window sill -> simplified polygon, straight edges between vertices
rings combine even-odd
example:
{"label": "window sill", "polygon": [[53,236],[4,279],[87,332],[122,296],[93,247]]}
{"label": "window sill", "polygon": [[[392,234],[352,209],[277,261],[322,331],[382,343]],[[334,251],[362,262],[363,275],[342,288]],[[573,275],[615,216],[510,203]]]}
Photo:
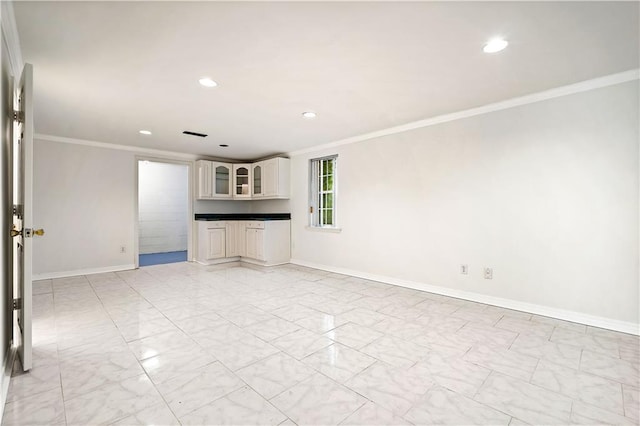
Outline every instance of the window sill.
{"label": "window sill", "polygon": [[311,231],[317,232],[336,233],[341,233],[342,229],[341,228],[329,227],[321,227],[305,226],[306,230]]}

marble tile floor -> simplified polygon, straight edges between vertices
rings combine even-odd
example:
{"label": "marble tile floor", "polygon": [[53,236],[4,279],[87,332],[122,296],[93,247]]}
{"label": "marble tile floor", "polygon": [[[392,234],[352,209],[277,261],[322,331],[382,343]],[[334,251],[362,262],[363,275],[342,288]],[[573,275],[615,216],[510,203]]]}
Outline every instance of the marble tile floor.
{"label": "marble tile floor", "polygon": [[144,267],[137,270],[34,282],[34,368],[25,375],[16,364],[2,420],[3,425],[159,425],[406,425],[639,424],[640,351],[638,337],[587,326],[292,265],[264,268],[235,264],[206,267],[188,262]]}

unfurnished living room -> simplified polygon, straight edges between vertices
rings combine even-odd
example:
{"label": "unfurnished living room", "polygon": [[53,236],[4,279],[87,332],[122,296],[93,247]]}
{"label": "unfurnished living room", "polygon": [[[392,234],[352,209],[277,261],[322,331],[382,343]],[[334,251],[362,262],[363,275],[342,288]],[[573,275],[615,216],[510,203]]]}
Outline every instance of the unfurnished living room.
{"label": "unfurnished living room", "polygon": [[12,425],[639,425],[640,413],[640,1],[594,1],[1,1],[1,210],[0,279],[1,423]]}

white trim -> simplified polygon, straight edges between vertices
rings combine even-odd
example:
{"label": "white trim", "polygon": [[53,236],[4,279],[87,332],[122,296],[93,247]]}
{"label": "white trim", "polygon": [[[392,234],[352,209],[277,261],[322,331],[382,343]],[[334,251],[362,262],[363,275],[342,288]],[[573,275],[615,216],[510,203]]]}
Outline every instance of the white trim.
{"label": "white trim", "polygon": [[34,139],[53,142],[68,143],[77,145],[92,146],[98,148],[115,149],[123,151],[129,151],[144,154],[159,155],[165,157],[174,157],[192,160],[202,157],[194,154],[188,154],[171,151],[165,151],[160,149],[142,148],[138,146],[126,145],[121,145],[112,143],[92,141],[84,139],[66,138],[68,137],[60,136],[47,135],[40,133],[36,133]]}
{"label": "white trim", "polygon": [[142,155],[152,155],[155,159],[188,161],[204,159],[212,161],[216,161],[230,163],[237,161],[220,157],[213,157],[209,155],[202,155],[194,154],[140,147],[131,145],[126,145],[104,142],[58,136],[39,133],[35,133],[34,140],[39,140],[88,146],[106,149],[119,150],[133,152]]}
{"label": "white trim", "polygon": [[146,154],[156,155],[165,157],[186,159],[191,160],[203,157],[195,154],[181,153],[177,152],[153,149],[134,146],[109,143],[88,140],[72,138],[36,133],[34,139],[39,140],[56,142],[88,146],[109,149],[120,150]]}
{"label": "white trim", "polygon": [[117,265],[105,267],[91,268],[67,271],[53,272],[38,274],[33,274],[33,281],[68,277],[85,275],[109,272],[116,272],[136,269],[134,264],[125,264],[123,265]]}
{"label": "white trim", "polygon": [[631,70],[552,89],[474,108],[425,119],[405,124],[328,143],[287,153],[291,157],[372,139],[457,120],[538,102],[569,95],[614,85],[640,79],[640,69]]}
{"label": "white trim", "polygon": [[636,335],[640,335],[640,324],[622,321],[556,308],[476,293],[439,286],[431,285],[413,281],[363,272],[349,269],[324,265],[297,259],[291,259],[290,263],[293,264],[356,277],[385,283],[432,293],[506,308],[587,325]]}
{"label": "white trim", "polygon": [[4,409],[8,395],[8,393],[15,357],[17,353],[17,348],[12,344],[10,344],[4,359],[3,368],[2,378],[0,380],[1,397],[0,402],[2,409],[0,409],[0,423],[2,422],[4,411]]}
{"label": "white trim", "polygon": [[1,12],[0,10],[2,32],[5,42],[2,47],[7,49],[7,51],[13,75],[16,79],[21,74],[24,64],[23,57],[22,59],[19,37],[12,2],[10,1],[1,1]]}

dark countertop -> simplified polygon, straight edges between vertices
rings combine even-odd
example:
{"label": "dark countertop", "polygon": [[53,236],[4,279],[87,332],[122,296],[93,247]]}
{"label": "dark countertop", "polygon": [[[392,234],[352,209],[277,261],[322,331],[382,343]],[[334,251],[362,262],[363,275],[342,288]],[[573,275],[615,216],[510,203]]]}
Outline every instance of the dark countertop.
{"label": "dark countertop", "polygon": [[285,213],[233,213],[231,214],[195,214],[195,220],[200,221],[211,221],[234,220],[260,220],[264,221],[277,220],[291,220],[291,213]]}

